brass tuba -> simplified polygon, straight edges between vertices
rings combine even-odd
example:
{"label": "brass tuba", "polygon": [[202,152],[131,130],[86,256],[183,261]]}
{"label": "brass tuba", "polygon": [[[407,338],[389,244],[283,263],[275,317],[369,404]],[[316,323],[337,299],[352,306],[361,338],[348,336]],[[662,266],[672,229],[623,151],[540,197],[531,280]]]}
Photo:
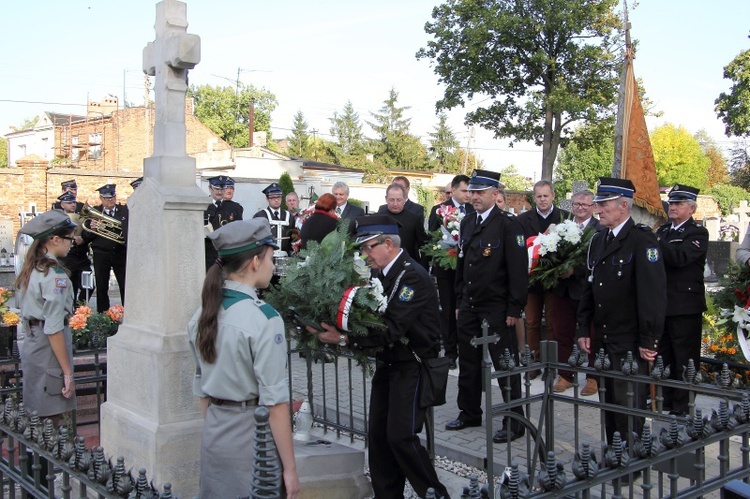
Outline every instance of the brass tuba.
{"label": "brass tuba", "polygon": [[[95,209],[87,203],[80,212],[81,226],[84,230],[105,238],[119,244],[125,244],[125,240],[122,233],[122,222],[114,218],[104,214]],[[90,227],[90,221],[96,221],[97,225],[96,230]]]}

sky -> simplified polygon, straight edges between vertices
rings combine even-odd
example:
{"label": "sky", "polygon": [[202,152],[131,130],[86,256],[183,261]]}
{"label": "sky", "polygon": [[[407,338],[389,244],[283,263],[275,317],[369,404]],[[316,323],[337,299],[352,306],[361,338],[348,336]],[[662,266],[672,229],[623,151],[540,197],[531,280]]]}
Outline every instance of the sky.
{"label": "sky", "polygon": [[[363,122],[380,109],[391,88],[397,89],[399,105],[411,107],[405,113],[411,120],[411,132],[427,141],[436,124],[435,103],[443,93],[428,60],[417,60],[414,54],[430,40],[423,28],[437,2],[430,0],[381,0],[377,2],[356,0],[277,0],[270,2],[239,0],[187,0],[188,33],[201,36],[201,61],[189,75],[190,83],[235,86],[238,75],[241,82],[270,90],[279,100],[271,119],[274,139],[289,135],[295,113],[301,109],[311,129],[329,139],[330,117],[350,100]],[[155,0],[36,0],[32,2],[15,1],[4,5],[0,33],[4,56],[0,61],[0,134],[44,111],[85,114],[86,100],[98,101],[111,94],[139,105],[144,101],[143,46],[154,39]],[[731,86],[723,77],[723,67],[742,51],[750,48],[750,0],[640,0],[630,14],[633,38],[639,41],[634,68],[648,95],[664,116],[647,120],[650,129],[667,122],[686,127],[692,134],[704,128],[721,148],[732,146],[714,112],[714,100]],[[494,139],[491,132],[476,128],[471,148],[489,169],[498,170],[513,164],[526,176],[538,179],[541,172],[541,150],[528,142],[509,147],[509,139]],[[450,125],[465,148],[470,134],[463,121],[467,111],[476,108],[482,98],[448,113]],[[364,134],[373,136],[366,125]]]}

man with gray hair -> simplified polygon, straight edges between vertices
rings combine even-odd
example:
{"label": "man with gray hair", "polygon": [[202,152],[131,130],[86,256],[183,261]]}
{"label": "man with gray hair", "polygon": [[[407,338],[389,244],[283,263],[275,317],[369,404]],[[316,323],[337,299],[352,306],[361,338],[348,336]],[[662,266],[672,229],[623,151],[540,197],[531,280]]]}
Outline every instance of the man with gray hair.
{"label": "man with gray hair", "polygon": [[[665,364],[671,366],[671,379],[681,380],[684,368],[692,357],[695,363],[695,369],[699,368],[702,328],[702,313],[706,310],[705,289],[703,275],[708,247],[708,230],[693,220],[692,215],[696,212],[699,189],[685,185],[677,184],[670,191],[668,201],[669,205],[668,214],[670,222],[661,226],[656,233],[664,261],[667,279],[667,302],[664,332],[659,350]],[[688,413],[689,391],[665,387],[663,393],[665,402],[664,408],[675,414],[683,415]]]}
{"label": "man with gray hair", "polygon": [[364,211],[361,207],[348,203],[349,194],[350,190],[348,185],[344,182],[338,180],[332,187],[332,193],[336,199],[336,205],[335,212],[340,218],[344,218],[354,222],[356,218],[365,215]]}

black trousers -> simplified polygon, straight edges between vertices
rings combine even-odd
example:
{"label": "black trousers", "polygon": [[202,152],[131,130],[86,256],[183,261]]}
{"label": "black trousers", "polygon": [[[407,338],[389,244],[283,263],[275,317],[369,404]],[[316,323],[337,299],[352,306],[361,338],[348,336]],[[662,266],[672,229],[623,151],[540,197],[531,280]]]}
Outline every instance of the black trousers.
{"label": "black trousers", "polygon": [[437,497],[450,497],[444,485],[440,483],[433,465],[426,450],[422,445],[418,435],[422,430],[425,419],[425,410],[419,408],[418,401],[420,375],[417,361],[407,361],[389,365],[379,362],[372,380],[370,407],[369,443],[368,452],[371,477],[375,499],[400,499],[404,497],[405,478],[408,480],[419,497],[424,497],[428,488],[432,487],[436,491]]}
{"label": "black trousers", "polygon": [[[683,370],[688,364],[688,360],[693,358],[696,370],[700,368],[700,360],[702,325],[702,313],[674,316],[666,316],[665,321],[665,331],[660,343],[659,353],[662,357],[665,365],[669,365],[671,370],[671,379],[682,380]],[[668,388],[663,388],[664,408],[688,414],[689,390]]]}
{"label": "black trousers", "polygon": [[93,263],[95,275],[95,283],[97,291],[97,312],[101,313],[107,310],[110,306],[110,301],[108,296],[110,271],[113,271],[119,287],[122,305],[124,305],[126,264],[126,254],[124,248],[112,251],[102,250],[94,250],[93,255]]}
{"label": "black trousers", "polygon": [[457,301],[455,289],[455,271],[444,270],[445,275],[441,274],[436,277],[439,298],[441,309],[441,333],[444,344],[445,355],[454,359],[458,359],[457,322],[455,313],[457,306]]}
{"label": "black trousers", "polygon": [[[649,391],[649,385],[629,382],[627,376],[622,375],[615,378],[606,378],[604,382],[605,391],[604,398],[605,402],[625,407],[633,407],[646,410]],[[605,425],[607,440],[611,445],[614,432],[618,430],[623,440],[631,442],[629,430],[640,435],[644,424],[644,418],[611,411],[605,411]],[[633,352],[633,357],[638,363],[638,373],[644,375],[648,374],[648,362],[640,357],[638,346],[635,342],[624,342],[618,343],[612,342],[601,345],[610,359],[615,372],[620,372],[628,351]],[[629,391],[633,392],[633,397],[630,401]],[[634,338],[637,333],[633,333]]]}
{"label": "black trousers", "polygon": [[[497,334],[501,337],[498,343],[489,345],[490,355],[494,366],[497,371],[503,352],[508,349],[518,365],[518,349],[515,328],[506,326],[506,317],[504,312],[482,312],[470,310],[461,310],[457,321],[458,335],[459,373],[457,405],[460,410],[459,419],[471,423],[480,423],[482,419],[482,374],[481,370],[482,356],[482,348],[472,346],[470,342],[472,338],[482,336],[481,325],[484,318],[489,322],[489,334]],[[505,402],[521,399],[521,374],[510,376],[510,398],[506,392],[507,379],[497,379]],[[519,433],[522,427],[518,422],[509,427],[507,419],[503,423],[503,428]],[[516,407],[513,411],[524,417],[523,407]]]}

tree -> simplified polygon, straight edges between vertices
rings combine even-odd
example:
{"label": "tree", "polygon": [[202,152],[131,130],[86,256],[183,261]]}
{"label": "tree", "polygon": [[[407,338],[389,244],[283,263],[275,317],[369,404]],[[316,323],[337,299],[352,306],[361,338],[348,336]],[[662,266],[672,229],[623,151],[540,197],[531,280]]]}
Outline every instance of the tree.
{"label": "tree", "polygon": [[729,65],[724,68],[724,78],[732,80],[733,84],[728,93],[722,92],[715,102],[715,109],[719,118],[724,122],[726,135],[739,137],[750,136],[750,50],[745,50],[738,55]]}
{"label": "tree", "polygon": [[4,138],[0,137],[0,168],[4,168],[8,167],[8,141]]}
{"label": "tree", "polygon": [[724,184],[720,184],[711,188],[711,189],[708,193],[716,200],[723,215],[727,215],[732,213],[732,209],[738,207],[741,200],[746,200],[750,201],[750,193],[746,190],[740,187]]}
{"label": "tree", "polygon": [[698,141],[683,127],[676,127],[671,124],[666,124],[655,129],[650,135],[657,176],[660,186],[671,186],[678,183],[699,187],[706,185],[708,181],[708,170],[710,163],[710,159],[703,151]]}
{"label": "tree", "polygon": [[571,140],[559,155],[555,172],[555,187],[556,195],[562,199],[567,193],[572,192],[572,182],[577,181],[587,181],[591,189],[595,185],[600,176],[610,176],[612,172],[612,164],[614,156],[614,120],[607,120],[597,124],[585,124],[576,130]]}
{"label": "tree", "polygon": [[301,158],[309,158],[311,149],[310,145],[310,137],[307,131],[308,125],[301,110],[298,110],[294,117],[293,127],[291,136],[288,137],[288,148],[287,152],[289,155]]}
{"label": "tree", "polygon": [[428,158],[433,169],[439,172],[445,172],[458,173],[460,169],[458,166],[457,159],[454,151],[459,146],[459,142],[456,137],[453,131],[447,124],[447,115],[441,112],[438,116],[438,122],[433,131],[429,133],[430,137],[428,151]]}
{"label": "tree", "polygon": [[286,202],[286,195],[291,192],[294,192],[295,188],[291,176],[286,172],[281,174],[278,182],[282,189],[282,203],[281,208],[285,210],[287,209]]}
{"label": "tree", "polygon": [[505,186],[506,190],[521,191],[528,191],[532,189],[533,183],[529,178],[524,176],[519,173],[515,165],[512,164],[500,170],[501,175],[500,180]]}
{"label": "tree", "polygon": [[404,117],[404,112],[410,108],[397,106],[398,94],[393,87],[378,114],[370,112],[375,121],[367,123],[377,135],[377,139],[372,144],[376,152],[376,156],[387,168],[394,169],[417,170],[423,169],[426,163],[426,151],[419,138],[410,134],[409,129],[411,120]]}
{"label": "tree", "polygon": [[355,112],[351,101],[347,101],[341,115],[334,111],[333,117],[328,119],[331,123],[330,134],[338,140],[338,144],[344,154],[353,154],[361,151],[363,142],[362,127],[358,113]]}
{"label": "tree", "polygon": [[711,187],[718,184],[726,183],[729,179],[726,161],[722,152],[713,139],[709,137],[706,131],[702,129],[697,132],[694,137],[699,143],[705,155],[709,158],[708,181],[708,186]]}
{"label": "tree", "polygon": [[743,140],[733,145],[730,151],[729,167],[730,169],[731,185],[746,189],[750,189],[750,154],[748,154],[748,143]]}
{"label": "tree", "polygon": [[278,102],[274,94],[265,89],[258,89],[251,85],[245,85],[240,82],[237,88],[207,85],[191,86],[189,90],[189,96],[195,100],[195,116],[224,140],[237,148],[246,147],[249,143],[249,112],[250,104],[254,102],[254,131],[267,131],[270,137],[271,114],[276,107]]}
{"label": "tree", "polygon": [[616,30],[621,24],[615,11],[618,0],[449,0],[444,4],[433,8],[432,19],[424,29],[435,38],[417,53],[417,57],[430,59],[441,84],[445,85],[444,97],[436,103],[439,110],[466,105],[466,100],[483,95],[493,102],[486,107],[479,107],[466,115],[466,124],[476,124],[494,132],[497,138],[511,138],[511,144],[525,140],[532,140],[543,149],[542,179],[551,179],[558,148],[568,140],[571,124],[578,122],[597,122],[615,101],[618,87],[617,61],[614,55],[617,38]]}
{"label": "tree", "polygon": [[26,118],[20,125],[16,126],[12,126],[10,127],[13,132],[15,132],[32,129],[36,126],[39,120],[39,115],[31,118]]}

